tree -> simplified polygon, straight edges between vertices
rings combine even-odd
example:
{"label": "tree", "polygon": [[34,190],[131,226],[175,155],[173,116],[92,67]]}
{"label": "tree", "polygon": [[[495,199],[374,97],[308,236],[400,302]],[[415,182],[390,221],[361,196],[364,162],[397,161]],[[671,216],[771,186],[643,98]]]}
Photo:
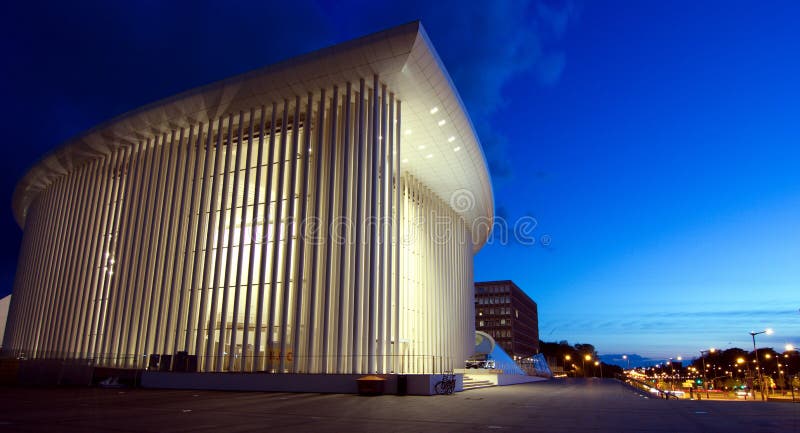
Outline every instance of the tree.
{"label": "tree", "polygon": [[592,344],[584,344],[576,343],[574,347],[575,347],[575,350],[583,355],[587,354],[592,356],[592,358],[597,358],[597,354],[595,348]]}
{"label": "tree", "polygon": [[780,389],[785,389],[787,386],[787,382],[785,376],[781,375],[779,375],[776,381],[775,380],[776,386]]}

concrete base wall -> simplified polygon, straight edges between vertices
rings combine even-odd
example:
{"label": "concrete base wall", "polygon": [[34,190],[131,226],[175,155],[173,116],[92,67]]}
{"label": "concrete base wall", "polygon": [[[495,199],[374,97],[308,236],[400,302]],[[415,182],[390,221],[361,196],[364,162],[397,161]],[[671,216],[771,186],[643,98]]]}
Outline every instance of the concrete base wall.
{"label": "concrete base wall", "polygon": [[508,375],[502,374],[497,376],[498,385],[502,386],[507,385],[536,382],[541,381],[546,381],[547,379],[542,377],[522,375]]}
{"label": "concrete base wall", "polygon": [[536,376],[494,373],[499,370],[487,370],[473,369],[466,371],[466,374],[475,379],[489,382],[500,386],[543,381],[548,379]]}
{"label": "concrete base wall", "polygon": [[[365,375],[341,374],[276,374],[254,373],[185,373],[146,371],[141,376],[141,387],[149,388],[248,391],[337,393],[358,393],[357,379]],[[442,375],[407,375],[407,395],[431,395],[435,393],[434,386],[441,379]],[[381,375],[384,379],[384,394],[397,394],[398,375]],[[456,374],[456,391],[463,391],[463,377]]]}
{"label": "concrete base wall", "polygon": [[14,384],[26,386],[91,386],[94,367],[90,361],[86,361],[72,360],[68,361],[58,360],[36,360],[22,360],[16,362],[16,378],[10,377],[4,378],[7,380],[12,380]]}

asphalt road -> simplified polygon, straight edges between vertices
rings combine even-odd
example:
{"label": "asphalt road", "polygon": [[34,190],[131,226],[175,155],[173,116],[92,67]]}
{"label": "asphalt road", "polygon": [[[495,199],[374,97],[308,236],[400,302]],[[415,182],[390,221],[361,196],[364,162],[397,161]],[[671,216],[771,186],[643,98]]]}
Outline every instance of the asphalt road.
{"label": "asphalt road", "polygon": [[0,432],[74,432],[91,431],[114,432],[226,432],[262,431],[279,432],[486,432],[490,431],[605,432],[800,432],[800,404],[733,401],[668,401],[645,397],[614,381],[571,379],[473,390],[449,396],[393,396],[365,397],[335,394],[247,393],[203,391],[0,388]]}

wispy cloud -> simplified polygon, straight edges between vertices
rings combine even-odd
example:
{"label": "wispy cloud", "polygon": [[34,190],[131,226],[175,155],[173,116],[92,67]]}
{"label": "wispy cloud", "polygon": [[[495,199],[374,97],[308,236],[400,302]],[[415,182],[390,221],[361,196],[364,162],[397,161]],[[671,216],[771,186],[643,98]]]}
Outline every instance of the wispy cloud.
{"label": "wispy cloud", "polygon": [[490,7],[465,7],[461,1],[449,0],[442,2],[419,4],[423,14],[423,20],[447,67],[472,117],[487,156],[493,179],[511,178],[509,142],[505,133],[493,126],[492,117],[509,99],[513,91],[507,87],[513,79],[527,73],[531,74],[540,86],[546,87],[556,85],[560,79],[566,65],[566,54],[560,46],[570,24],[577,16],[578,9],[573,1],[546,3],[532,0],[512,0],[492,3]]}
{"label": "wispy cloud", "polygon": [[[800,324],[798,311],[778,305],[763,304],[751,309],[733,308],[714,310],[709,308],[690,311],[675,311],[675,306],[666,307],[661,311],[643,313],[634,306],[596,312],[589,321],[578,312],[575,316],[561,317],[554,320],[540,319],[540,325],[545,329],[558,329],[550,338],[557,339],[566,336],[595,344],[601,352],[625,352],[625,348],[638,345],[651,348],[647,355],[653,357],[673,356],[677,353],[693,354],[700,348],[712,346],[721,348],[734,347],[752,347],[749,331],[764,329],[770,327],[775,328],[775,334],[759,336],[758,343],[760,347],[773,347],[780,350],[786,343],[800,344]],[[713,327],[707,325],[713,322]]]}

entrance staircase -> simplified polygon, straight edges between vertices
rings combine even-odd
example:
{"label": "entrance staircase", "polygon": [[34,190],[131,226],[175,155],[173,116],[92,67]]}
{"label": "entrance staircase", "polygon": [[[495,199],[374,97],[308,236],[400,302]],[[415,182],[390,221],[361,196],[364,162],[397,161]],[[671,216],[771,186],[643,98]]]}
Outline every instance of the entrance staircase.
{"label": "entrance staircase", "polygon": [[466,391],[472,389],[482,388],[496,386],[495,384],[490,381],[477,378],[464,374],[463,377],[463,390]]}

